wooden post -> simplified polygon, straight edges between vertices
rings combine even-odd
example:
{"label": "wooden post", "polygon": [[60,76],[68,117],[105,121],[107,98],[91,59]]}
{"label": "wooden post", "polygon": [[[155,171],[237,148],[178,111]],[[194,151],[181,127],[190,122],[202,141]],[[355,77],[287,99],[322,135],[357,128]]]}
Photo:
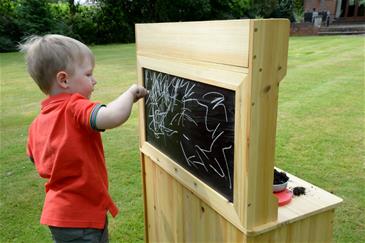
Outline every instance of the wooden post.
{"label": "wooden post", "polygon": [[[308,186],[316,194],[303,196],[305,203],[299,197],[284,207],[278,207],[278,203],[272,192],[279,83],[286,74],[287,64],[289,21],[282,19],[269,20],[241,20],[148,24],[136,24],[137,65],[138,83],[150,88],[150,97],[140,103],[140,144],[145,212],[145,238],[147,242],[194,242],[198,241],[241,242],[316,240],[331,240],[334,209],[342,200],[290,174],[290,185]],[[214,117],[219,123],[213,127],[208,114],[214,110],[222,109]],[[314,223],[320,223],[322,227],[312,228]],[[184,127],[184,120],[193,125]],[[229,135],[222,139],[232,129],[234,136]],[[220,130],[225,123],[229,129]],[[205,100],[210,95],[217,95],[209,100]],[[179,114],[174,107],[182,108]],[[165,110],[156,115],[160,108]],[[230,161],[227,150],[233,159]],[[212,182],[211,176],[218,179]],[[162,100],[161,107],[156,106]],[[326,230],[322,235],[319,230]],[[303,233],[300,228],[308,230]],[[175,98],[184,93],[183,97]],[[221,184],[228,183],[226,187]]]}

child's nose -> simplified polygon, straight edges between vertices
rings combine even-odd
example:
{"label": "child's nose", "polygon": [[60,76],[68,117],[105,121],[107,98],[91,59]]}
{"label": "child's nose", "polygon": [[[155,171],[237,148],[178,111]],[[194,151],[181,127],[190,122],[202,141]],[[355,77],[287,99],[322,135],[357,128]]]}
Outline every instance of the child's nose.
{"label": "child's nose", "polygon": [[95,78],[93,76],[92,80],[92,84],[95,85],[96,85],[97,82]]}

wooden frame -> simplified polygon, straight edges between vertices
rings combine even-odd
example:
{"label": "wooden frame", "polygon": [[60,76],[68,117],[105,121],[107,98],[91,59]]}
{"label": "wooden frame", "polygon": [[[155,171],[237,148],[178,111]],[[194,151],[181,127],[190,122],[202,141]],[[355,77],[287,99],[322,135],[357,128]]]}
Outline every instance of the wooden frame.
{"label": "wooden frame", "polygon": [[[271,192],[273,177],[278,87],[280,80],[286,75],[289,24],[288,20],[235,20],[233,21],[219,21],[180,23],[148,24],[136,25],[137,59],[137,65],[138,83],[143,84],[142,69],[147,68],[235,91],[235,132],[234,177],[234,199],[232,203],[190,173],[146,141],[143,115],[140,116],[140,145],[142,156],[148,157],[225,218],[242,232],[249,234],[277,220],[277,203]],[[140,106],[140,114],[144,114],[144,107],[141,101]]]}
{"label": "wooden frame", "polygon": [[[183,185],[188,188],[202,199],[209,205],[220,213],[237,227],[244,231],[240,217],[237,213],[236,208],[242,209],[238,207],[243,204],[242,197],[243,199],[242,191],[234,190],[234,202],[232,203],[225,198],[188,171],[146,141],[145,134],[145,129],[143,125],[140,126],[140,136],[141,152],[148,156]],[[138,57],[137,62],[139,81],[142,85],[142,68],[146,68],[175,75],[181,77],[232,90],[236,92],[235,101],[235,106],[238,111],[240,106],[241,94],[241,87],[247,85],[247,74],[243,72],[228,71],[206,66],[200,67],[196,62],[194,65],[180,62],[178,60],[158,59],[147,57]],[[239,161],[243,160],[242,156],[239,152],[241,147],[243,147],[242,141],[238,133],[236,133],[234,142],[235,146],[235,156],[234,169],[235,173],[243,169],[239,167]],[[242,188],[244,185],[244,177],[236,175],[233,176],[237,179],[233,180],[235,184],[234,188]],[[235,121],[236,131],[239,131],[238,126],[244,122],[237,111],[235,117]],[[144,106],[140,103],[140,112],[144,114]],[[140,124],[144,124],[144,117],[140,115]]]}
{"label": "wooden frame", "polygon": [[[278,96],[278,89],[280,82],[286,74],[288,46],[289,21],[285,19],[273,20],[240,20],[150,24],[136,24],[137,66],[138,83],[143,85],[143,68],[149,69],[235,91],[234,174],[233,202],[229,202],[226,198],[146,141],[144,102],[139,102],[140,144],[145,216],[145,241],[188,242],[197,241],[246,242],[279,241],[327,241],[331,240],[334,208],[341,203],[341,199],[290,174],[290,185],[304,185],[313,190],[313,196],[309,195],[286,206],[278,208],[278,203],[272,192]],[[322,225],[314,228],[310,225]]]}
{"label": "wooden frame", "polygon": [[[289,24],[287,20],[256,21],[246,20],[235,20],[231,21],[217,21],[180,23],[146,24],[136,25],[137,63],[138,82],[143,85],[142,69],[147,68],[235,91],[235,138],[234,171],[234,198],[233,203],[228,202],[225,198],[169,158],[146,141],[143,115],[140,116],[140,145],[142,154],[149,157],[170,174],[243,232],[249,232],[254,230],[254,226],[276,220],[277,205],[274,197],[266,192],[271,189],[273,162],[276,118],[277,85],[285,73]],[[264,189],[262,195],[255,197],[256,184]],[[261,42],[268,33],[273,37],[271,41]],[[144,114],[144,107],[141,101],[140,106],[140,114]],[[267,154],[262,157],[259,152],[262,147]],[[268,132],[260,136],[260,131],[263,127]],[[265,168],[264,173],[258,171],[260,164]],[[267,56],[276,59],[269,62],[264,60]],[[264,107],[273,101],[270,111]],[[268,177],[262,181],[256,181],[264,175]],[[274,60],[275,70],[270,70]],[[269,44],[277,50],[270,50]],[[261,98],[263,88],[265,97]],[[261,124],[256,122],[261,119]],[[268,118],[267,113],[271,114]]]}

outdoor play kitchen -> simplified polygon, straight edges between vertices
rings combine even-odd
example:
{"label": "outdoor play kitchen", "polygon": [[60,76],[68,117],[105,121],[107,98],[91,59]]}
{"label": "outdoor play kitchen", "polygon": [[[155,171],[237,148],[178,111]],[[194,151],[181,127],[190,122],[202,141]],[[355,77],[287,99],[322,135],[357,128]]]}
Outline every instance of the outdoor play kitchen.
{"label": "outdoor play kitchen", "polygon": [[334,212],[342,199],[293,175],[274,166],[279,84],[286,74],[287,65],[289,22],[283,19],[267,20],[248,20],[243,20],[144,24],[136,25],[137,66],[138,82],[149,90],[149,94],[140,105],[140,144],[145,216],[145,237],[147,242],[331,242]]}

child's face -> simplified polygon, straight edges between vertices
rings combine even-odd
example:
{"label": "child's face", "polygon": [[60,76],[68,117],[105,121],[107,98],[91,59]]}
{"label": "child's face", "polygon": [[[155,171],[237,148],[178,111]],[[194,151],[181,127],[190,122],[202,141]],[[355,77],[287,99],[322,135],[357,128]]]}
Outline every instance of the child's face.
{"label": "child's face", "polygon": [[75,70],[74,74],[68,79],[70,90],[73,93],[78,93],[89,99],[94,89],[94,85],[96,84],[96,80],[94,78],[92,74],[93,72],[93,65],[90,59],[89,58],[85,58],[84,62],[81,64],[77,64]]}

